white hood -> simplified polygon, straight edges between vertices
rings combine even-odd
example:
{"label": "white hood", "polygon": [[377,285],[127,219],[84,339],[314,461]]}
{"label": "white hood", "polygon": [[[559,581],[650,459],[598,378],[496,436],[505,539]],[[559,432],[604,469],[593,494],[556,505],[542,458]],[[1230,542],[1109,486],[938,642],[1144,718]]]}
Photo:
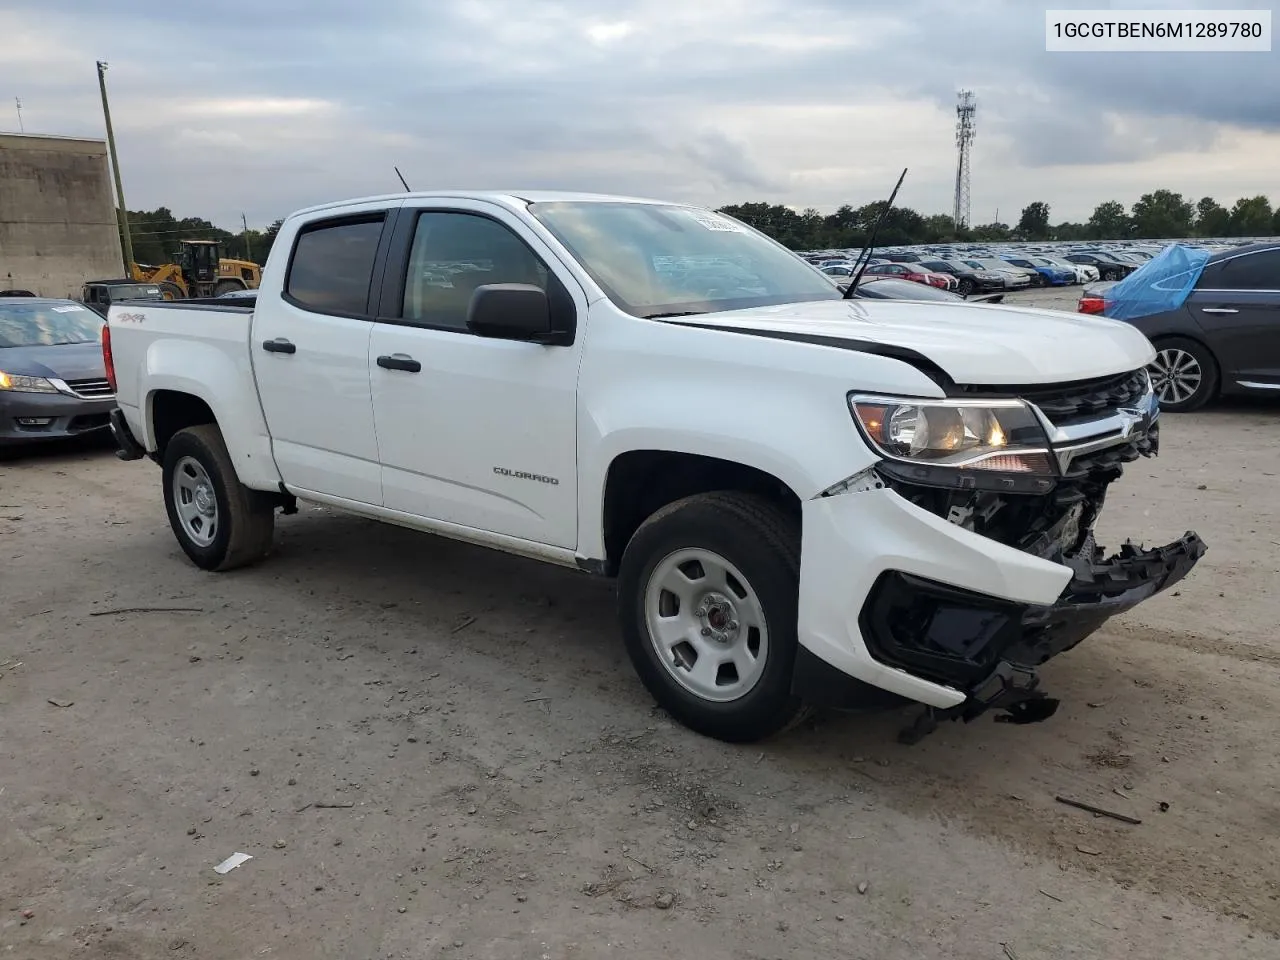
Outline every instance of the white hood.
{"label": "white hood", "polygon": [[1154,359],[1154,350],[1145,336],[1132,325],[1088,315],[1001,305],[877,300],[837,300],[798,303],[697,315],[670,321],[691,326],[734,329],[745,333],[776,334],[791,340],[832,339],[902,348],[924,356],[943,370],[958,384],[998,385],[1067,382],[1106,376],[1140,368]]}

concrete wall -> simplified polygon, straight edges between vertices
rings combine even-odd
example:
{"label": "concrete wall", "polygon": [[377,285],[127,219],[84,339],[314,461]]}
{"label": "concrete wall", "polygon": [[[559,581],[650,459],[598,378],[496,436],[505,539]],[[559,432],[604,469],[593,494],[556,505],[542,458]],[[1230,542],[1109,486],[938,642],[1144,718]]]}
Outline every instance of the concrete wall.
{"label": "concrete wall", "polygon": [[0,134],[0,289],[29,289],[39,295],[57,297],[78,296],[83,281],[122,277],[124,271],[105,141],[15,134]]}

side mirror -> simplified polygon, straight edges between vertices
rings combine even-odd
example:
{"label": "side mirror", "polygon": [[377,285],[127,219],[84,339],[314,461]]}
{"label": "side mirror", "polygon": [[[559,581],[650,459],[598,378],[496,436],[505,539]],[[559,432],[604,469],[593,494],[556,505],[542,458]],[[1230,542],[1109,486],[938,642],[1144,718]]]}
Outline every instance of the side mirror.
{"label": "side mirror", "polygon": [[476,287],[470,301],[467,314],[467,329],[480,336],[547,343],[558,339],[552,326],[550,303],[547,293],[539,287],[528,284],[487,284]]}

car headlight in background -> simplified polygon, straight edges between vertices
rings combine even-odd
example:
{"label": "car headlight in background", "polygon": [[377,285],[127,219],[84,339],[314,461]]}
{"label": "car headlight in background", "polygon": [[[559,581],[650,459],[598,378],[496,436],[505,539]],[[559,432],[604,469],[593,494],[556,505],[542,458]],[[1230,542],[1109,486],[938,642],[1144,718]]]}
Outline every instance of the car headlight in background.
{"label": "car headlight in background", "polygon": [[0,391],[44,393],[56,393],[60,391],[47,379],[40,377],[17,375],[11,375],[0,371]]}
{"label": "car headlight in background", "polygon": [[884,398],[852,395],[848,402],[862,433],[876,450],[888,458],[918,465],[980,471],[1053,476],[1053,470],[1044,429],[1028,405],[1020,400],[963,401]]}
{"label": "car headlight in background", "polygon": [[1001,275],[996,273],[988,272],[979,272],[975,274],[976,278],[984,280],[994,280],[1001,279]]}

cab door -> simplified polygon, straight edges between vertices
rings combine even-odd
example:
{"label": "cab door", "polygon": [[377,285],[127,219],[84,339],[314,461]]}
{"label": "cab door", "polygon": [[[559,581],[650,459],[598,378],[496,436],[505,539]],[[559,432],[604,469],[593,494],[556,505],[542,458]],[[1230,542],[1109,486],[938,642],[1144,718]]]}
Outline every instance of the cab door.
{"label": "cab door", "polygon": [[522,283],[542,286],[556,308],[575,318],[586,316],[585,293],[540,239],[505,208],[479,201],[453,199],[435,204],[412,201],[401,211],[388,259],[381,310],[371,334],[369,375],[381,458],[384,506],[410,515],[558,547],[577,546],[577,382],[583,339],[579,331],[569,345],[550,345],[474,335],[465,326],[471,293],[481,284]]}

